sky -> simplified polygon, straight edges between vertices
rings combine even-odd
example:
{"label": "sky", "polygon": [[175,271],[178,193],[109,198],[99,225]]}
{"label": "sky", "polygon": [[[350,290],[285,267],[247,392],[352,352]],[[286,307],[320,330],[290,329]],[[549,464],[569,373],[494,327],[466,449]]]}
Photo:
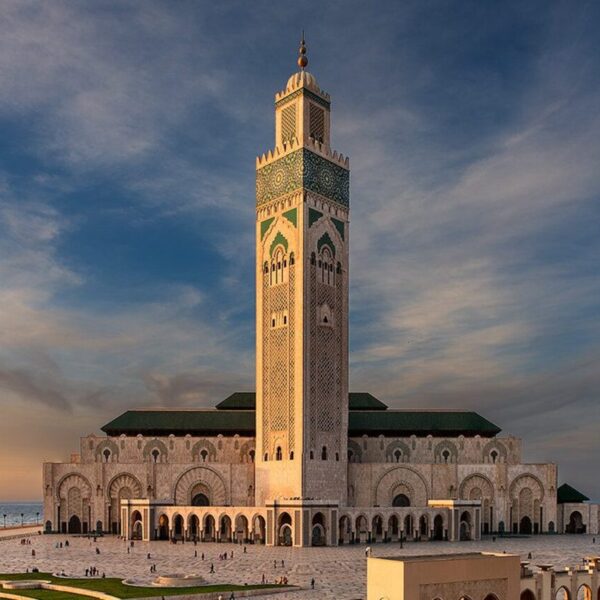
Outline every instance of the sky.
{"label": "sky", "polygon": [[294,71],[301,28],[305,28],[310,70],[332,98],[332,146],[351,157],[350,389],[370,392],[396,408],[459,408],[478,411],[510,434],[523,437],[525,460],[557,462],[561,480],[600,500],[597,458],[600,447],[600,90],[600,3],[589,2],[380,1],[131,1],[105,2],[2,0],[0,14],[0,500],[31,500],[41,498],[41,462],[67,460],[80,441],[129,407],[210,407],[234,391],[254,389],[254,158],[274,146],[273,99]]}

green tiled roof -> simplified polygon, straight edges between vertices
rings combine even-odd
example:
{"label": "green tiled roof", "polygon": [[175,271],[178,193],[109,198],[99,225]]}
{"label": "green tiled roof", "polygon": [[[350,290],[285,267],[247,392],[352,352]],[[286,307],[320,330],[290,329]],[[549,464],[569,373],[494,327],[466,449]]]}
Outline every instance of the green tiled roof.
{"label": "green tiled roof", "polygon": [[[129,410],[106,425],[101,430],[110,435],[157,435],[219,435],[230,435],[255,436],[255,411],[231,408],[232,403],[238,404],[244,402],[248,405],[253,399],[253,394],[245,393],[233,399],[229,398],[222,402],[228,403],[229,408],[192,410]],[[349,412],[349,436],[367,435],[406,436],[412,435],[423,436],[430,435],[438,437],[459,435],[491,437],[502,431],[498,427],[474,412],[454,411],[427,411],[367,409],[357,401],[358,408]],[[368,394],[362,399],[372,402]]]}
{"label": "green tiled roof", "polygon": [[[215,406],[220,410],[255,410],[256,401],[254,392],[235,392]],[[349,395],[349,409],[358,411],[367,410],[386,410],[388,406],[369,393],[363,392],[351,392]]]}
{"label": "green tiled roof", "polygon": [[203,435],[232,435],[237,434],[247,436],[255,436],[255,411],[219,411],[214,409],[194,410],[129,410],[101,428],[107,435],[168,435],[172,434],[181,435],[199,433]]}
{"label": "green tiled roof", "polygon": [[356,436],[365,434],[372,435],[403,436],[412,435],[455,436],[462,435],[469,436],[480,435],[486,437],[490,437],[499,433],[501,429],[475,412],[445,410],[441,411],[432,410],[428,411],[408,410],[387,410],[385,411],[351,411],[349,415],[349,436]]}
{"label": "green tiled roof", "polygon": [[565,483],[558,487],[557,492],[557,503],[578,503],[582,502],[589,501],[589,498],[568,484]]}

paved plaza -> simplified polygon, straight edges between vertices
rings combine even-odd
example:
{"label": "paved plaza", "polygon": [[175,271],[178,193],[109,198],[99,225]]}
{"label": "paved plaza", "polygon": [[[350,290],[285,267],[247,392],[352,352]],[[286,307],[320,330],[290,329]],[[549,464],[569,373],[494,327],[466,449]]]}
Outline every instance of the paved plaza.
{"label": "paved plaza", "polygon": [[[127,554],[128,542],[112,537],[99,538],[96,544],[86,538],[53,535],[31,537],[31,545],[21,545],[19,540],[0,540],[0,572],[18,572],[35,566],[41,571],[64,571],[69,575],[83,575],[86,567],[95,566],[108,576],[132,577],[149,581],[154,577],[149,571],[152,564],[156,564],[158,574],[174,573],[201,574],[210,582],[219,583],[253,584],[260,583],[263,573],[270,583],[285,575],[290,583],[304,588],[299,591],[277,595],[280,600],[298,600],[304,598],[346,600],[364,599],[366,594],[366,572],[365,545],[344,546],[336,548],[303,548],[299,549],[247,545],[246,555],[240,545],[208,543],[195,545],[191,543],[173,545],[167,542],[136,542]],[[592,536],[541,536],[526,538],[489,540],[457,543],[439,542],[407,543],[402,550],[398,544],[373,544],[372,556],[404,556],[422,554],[455,553],[470,551],[489,551],[519,553],[525,560],[530,551],[533,556],[532,563],[552,563],[557,568],[580,565],[582,557],[600,553],[600,536],[596,545]],[[233,551],[233,559],[219,560],[219,555],[226,552],[230,555]],[[69,547],[56,548],[56,543],[69,539]],[[317,588],[312,592],[309,584],[314,577]],[[217,572],[212,575],[208,572],[212,561]],[[37,556],[31,557],[34,549]],[[206,560],[201,560],[202,551]],[[100,554],[95,553],[98,546]]]}

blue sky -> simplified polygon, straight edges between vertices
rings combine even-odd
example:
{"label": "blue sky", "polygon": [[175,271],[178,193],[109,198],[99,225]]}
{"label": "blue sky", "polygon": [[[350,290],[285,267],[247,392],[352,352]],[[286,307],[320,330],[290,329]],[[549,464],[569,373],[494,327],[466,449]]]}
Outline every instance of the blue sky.
{"label": "blue sky", "polygon": [[311,71],[333,98],[333,146],[351,158],[351,388],[368,390],[395,407],[447,407],[475,409],[523,440],[528,461],[558,461],[560,478],[600,499],[597,469],[600,374],[600,43],[597,35],[600,7],[594,2],[199,2],[36,2],[5,0],[0,6],[0,394],[0,498],[39,498],[40,460],[61,460],[77,448],[79,435],[94,431],[125,408],[137,406],[209,406],[234,391],[254,386],[254,158],[273,145],[273,97],[294,70],[300,29],[306,29]]}

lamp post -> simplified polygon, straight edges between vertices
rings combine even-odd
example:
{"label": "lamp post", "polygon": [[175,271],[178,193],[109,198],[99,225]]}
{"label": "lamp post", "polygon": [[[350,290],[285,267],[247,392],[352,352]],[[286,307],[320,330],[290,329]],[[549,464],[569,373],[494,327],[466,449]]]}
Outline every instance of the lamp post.
{"label": "lamp post", "polygon": [[21,524],[23,528],[24,525],[24,513],[21,513]]}
{"label": "lamp post", "polygon": [[39,524],[40,520],[39,519],[39,512],[36,512],[36,524]]}
{"label": "lamp post", "polygon": [[6,521],[7,515],[5,514],[3,514],[4,524],[4,528],[6,528]]}

